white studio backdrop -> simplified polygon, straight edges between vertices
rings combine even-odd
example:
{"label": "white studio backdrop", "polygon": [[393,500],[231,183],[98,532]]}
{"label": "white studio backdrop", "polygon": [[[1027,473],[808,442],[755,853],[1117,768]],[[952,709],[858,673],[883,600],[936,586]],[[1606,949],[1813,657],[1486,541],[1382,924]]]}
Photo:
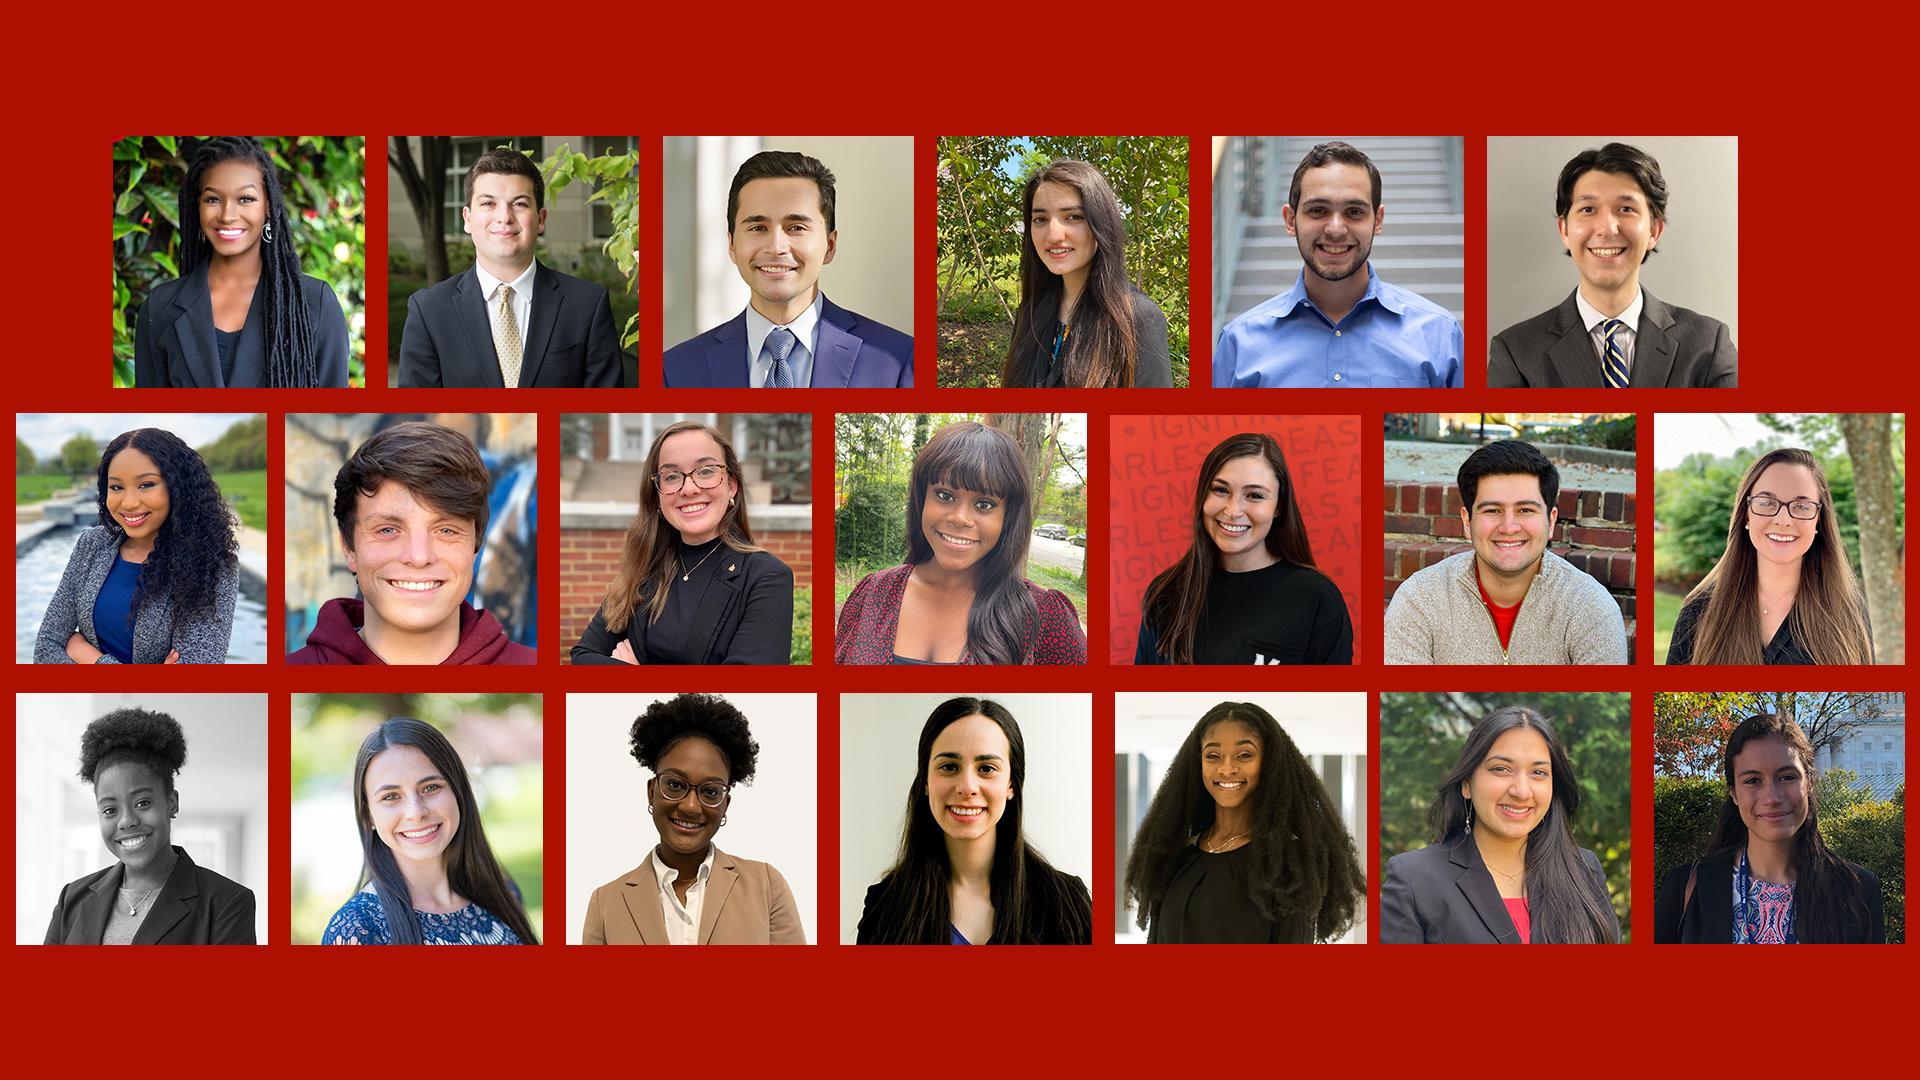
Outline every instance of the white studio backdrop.
{"label": "white studio backdrop", "polygon": [[[916,774],[919,733],[933,709],[956,694],[845,694],[840,701],[841,790],[840,795],[840,942],[853,945],[867,889],[879,881],[897,857],[909,789]],[[1026,747],[1023,824],[1025,840],[1058,869],[1074,875],[1097,891],[1092,872],[1091,696],[1087,694],[974,693],[1004,705],[1019,725]],[[924,800],[915,809],[928,813]]]}
{"label": "white studio backdrop", "polygon": [[[568,694],[566,708],[566,941],[580,945],[589,899],[596,888],[621,877],[640,865],[659,840],[647,808],[646,783],[652,776],[630,755],[630,725],[650,704],[674,695],[624,694]],[[713,841],[720,849],[738,857],[769,863],[788,881],[809,942],[818,942],[818,900],[817,805],[819,792],[816,699],[812,694],[748,694],[720,695],[742,711],[760,748],[753,783],[735,787],[726,824]]]}
{"label": "white studio backdrop", "polygon": [[167,714],[180,722],[187,741],[187,762],[175,781],[180,813],[172,823],[172,843],[185,849],[196,863],[251,889],[255,898],[257,942],[267,944],[271,903],[268,855],[270,827],[266,699],[264,694],[22,694],[16,695],[15,812],[16,830],[15,943],[43,943],[51,913],[65,884],[111,866],[115,860],[102,841],[91,787],[78,776],[81,735],[90,722],[116,709],[138,707]]}

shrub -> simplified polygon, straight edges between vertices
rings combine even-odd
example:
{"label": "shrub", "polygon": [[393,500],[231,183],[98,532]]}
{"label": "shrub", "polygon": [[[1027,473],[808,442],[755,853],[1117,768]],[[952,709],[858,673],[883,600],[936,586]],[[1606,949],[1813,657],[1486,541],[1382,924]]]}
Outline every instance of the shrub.
{"label": "shrub", "polygon": [[1724,782],[1718,779],[1656,777],[1654,783],[1654,818],[1655,840],[1654,879],[1657,887],[1674,867],[1683,865],[1704,855],[1726,795]]}
{"label": "shrub", "polygon": [[1841,857],[1865,867],[1879,878],[1884,901],[1888,942],[1904,942],[1904,810],[1890,802],[1868,802],[1856,805],[1836,817],[1823,818],[1822,832],[1830,848]]}

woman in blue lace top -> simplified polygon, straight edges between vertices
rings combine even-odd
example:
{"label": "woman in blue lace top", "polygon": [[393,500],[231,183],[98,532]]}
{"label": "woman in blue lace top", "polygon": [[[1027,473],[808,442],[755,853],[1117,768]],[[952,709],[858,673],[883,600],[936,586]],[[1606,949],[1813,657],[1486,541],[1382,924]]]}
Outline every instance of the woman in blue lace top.
{"label": "woman in blue lace top", "polygon": [[539,944],[518,892],[491,852],[466,771],[455,749],[435,727],[409,717],[395,717],[381,724],[361,743],[353,779],[357,820],[364,858],[360,890],[332,916],[322,938],[322,944]]}

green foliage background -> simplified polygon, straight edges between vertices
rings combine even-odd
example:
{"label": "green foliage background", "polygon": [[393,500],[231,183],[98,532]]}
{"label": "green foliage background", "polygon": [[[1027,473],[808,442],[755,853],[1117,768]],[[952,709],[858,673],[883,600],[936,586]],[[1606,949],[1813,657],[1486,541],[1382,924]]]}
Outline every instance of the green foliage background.
{"label": "green foliage background", "polygon": [[1189,342],[1188,271],[1188,141],[1186,137],[980,137],[943,137],[938,141],[937,248],[939,263],[938,386],[995,387],[1011,339],[1011,310],[1018,305],[1019,257],[1026,238],[1021,219],[1021,193],[1027,180],[1052,160],[1069,158],[1086,161],[1099,168],[1114,190],[1126,217],[1128,277],[1160,307],[1168,321],[1174,386],[1187,386]]}
{"label": "green foliage background", "polygon": [[[365,337],[365,139],[359,136],[257,136],[276,166],[304,272],[331,283],[347,316],[350,342],[349,381],[356,388],[364,385]],[[137,314],[153,287],[180,274],[178,198],[194,148],[207,137],[129,136],[116,141],[113,152],[114,227],[113,344],[113,386],[130,388],[134,382],[133,345]]]}
{"label": "green foliage background", "polygon": [[1536,709],[1552,723],[1566,748],[1579,782],[1583,806],[1571,825],[1574,841],[1600,857],[1624,941],[1630,940],[1630,696],[1625,693],[1437,693],[1383,693],[1380,718],[1380,867],[1396,854],[1424,847],[1433,840],[1425,818],[1439,784],[1453,768],[1473,722],[1493,711],[1513,704]]}

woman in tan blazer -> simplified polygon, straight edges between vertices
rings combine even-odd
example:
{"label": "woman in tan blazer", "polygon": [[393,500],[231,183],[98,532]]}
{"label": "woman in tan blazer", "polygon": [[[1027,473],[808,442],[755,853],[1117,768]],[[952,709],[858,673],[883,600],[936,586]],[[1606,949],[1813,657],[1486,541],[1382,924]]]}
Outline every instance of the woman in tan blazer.
{"label": "woman in tan blazer", "polygon": [[650,705],[630,728],[631,754],[655,776],[647,782],[648,809],[661,839],[640,866],[595,890],[587,906],[583,944],[806,944],[804,929],[791,892],[780,872],[768,864],[727,855],[712,844],[726,820],[733,784],[751,782],[759,748],[741,711],[717,695],[687,694]]}

